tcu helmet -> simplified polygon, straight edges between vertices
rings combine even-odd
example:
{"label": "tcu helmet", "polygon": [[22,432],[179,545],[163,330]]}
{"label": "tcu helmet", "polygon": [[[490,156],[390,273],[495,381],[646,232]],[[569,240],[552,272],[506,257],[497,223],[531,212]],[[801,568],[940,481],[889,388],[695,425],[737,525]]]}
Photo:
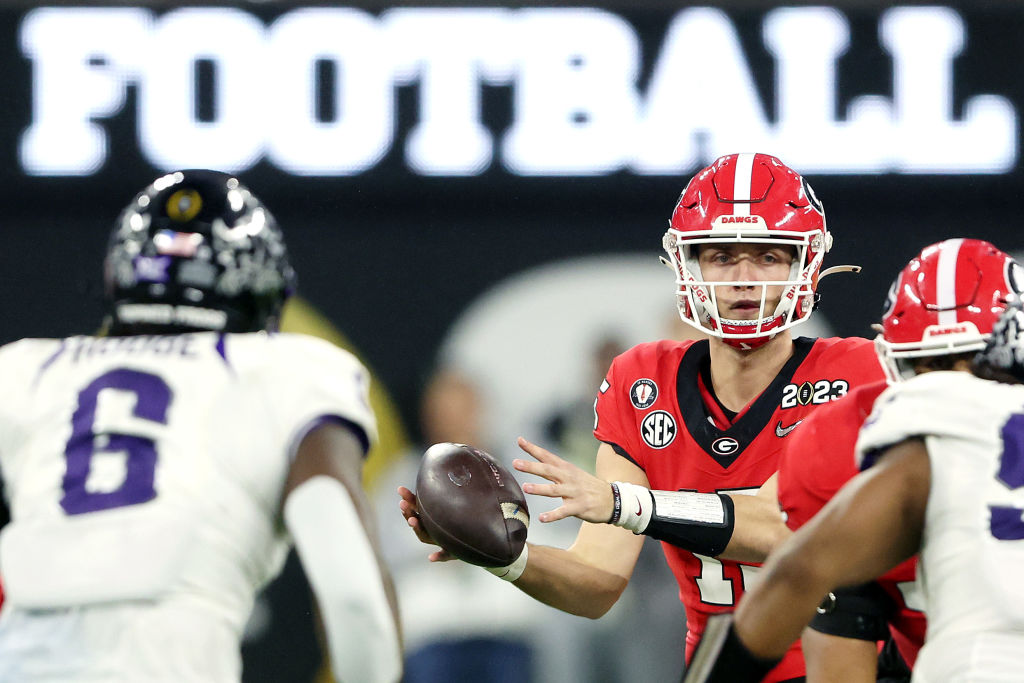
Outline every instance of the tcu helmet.
{"label": "tcu helmet", "polygon": [[111,333],[205,330],[244,332],[276,329],[284,301],[295,289],[295,274],[289,263],[281,231],[265,206],[234,176],[210,170],[185,170],[168,174],[155,180],[123,211],[111,235],[105,265],[105,282],[109,308],[109,325]]}
{"label": "tcu helmet", "polygon": [[876,349],[891,380],[913,377],[915,358],[964,353],[981,350],[1008,302],[1020,294],[1024,279],[1024,272],[1015,260],[988,242],[974,239],[949,239],[927,247],[904,268],[891,286],[882,318],[880,334],[876,338]]}
{"label": "tcu helmet", "polygon": [[1024,310],[1021,299],[1015,297],[1010,301],[997,322],[983,350],[978,353],[974,360],[976,365],[986,366],[1007,374],[1024,384]]}
{"label": "tcu helmet", "polygon": [[[723,156],[693,177],[676,203],[663,244],[676,274],[678,310],[683,321],[738,348],[750,349],[762,345],[779,332],[806,320],[814,307],[819,272],[824,255],[831,246],[832,238],[826,227],[823,208],[805,179],[772,155],[747,153]],[[709,281],[702,275],[698,260],[699,246],[713,243],[751,243],[795,248],[795,257],[787,280],[767,282],[757,281]],[[760,290],[761,309],[755,320],[734,320],[721,318],[714,287],[722,285],[753,287]],[[781,300],[772,310],[767,310],[767,286],[782,286]]]}

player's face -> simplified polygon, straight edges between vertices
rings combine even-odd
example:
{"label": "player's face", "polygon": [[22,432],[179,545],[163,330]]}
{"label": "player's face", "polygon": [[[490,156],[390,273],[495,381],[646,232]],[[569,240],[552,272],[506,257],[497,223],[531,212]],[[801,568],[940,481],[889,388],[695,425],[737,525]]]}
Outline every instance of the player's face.
{"label": "player's face", "polygon": [[[715,290],[719,315],[726,319],[739,320],[756,319],[775,310],[782,295],[784,285],[758,285],[753,283],[788,280],[795,253],[794,249],[783,245],[731,243],[701,245],[698,252],[698,259],[701,272],[705,281],[724,281],[738,283],[733,285],[716,285]],[[765,294],[764,314],[761,307],[762,289],[767,290]]]}

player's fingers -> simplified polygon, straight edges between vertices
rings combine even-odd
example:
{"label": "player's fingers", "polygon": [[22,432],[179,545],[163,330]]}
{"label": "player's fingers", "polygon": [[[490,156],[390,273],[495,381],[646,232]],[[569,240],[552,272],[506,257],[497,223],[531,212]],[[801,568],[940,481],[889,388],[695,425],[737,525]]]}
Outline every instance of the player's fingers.
{"label": "player's fingers", "polygon": [[407,519],[411,517],[415,517],[417,514],[417,509],[413,502],[404,499],[399,501],[399,508],[402,513]]}
{"label": "player's fingers", "polygon": [[428,556],[428,560],[432,562],[445,562],[456,559],[446,551],[442,549],[436,551],[432,553]]}
{"label": "player's fingers", "polygon": [[561,486],[554,484],[540,484],[531,482],[523,485],[523,491],[530,494],[548,497],[563,497],[566,493]]}
{"label": "player's fingers", "polygon": [[563,505],[553,510],[544,512],[538,515],[538,519],[543,523],[549,523],[563,519],[572,515],[567,506]]}
{"label": "player's fingers", "polygon": [[561,481],[561,476],[557,468],[537,462],[534,462],[521,459],[516,459],[511,463],[516,470],[542,477],[551,481]]}
{"label": "player's fingers", "polygon": [[560,463],[564,461],[553,453],[533,443],[522,437],[517,438],[517,445],[524,451],[540,462],[551,463]]}
{"label": "player's fingers", "polygon": [[431,545],[437,545],[428,532],[424,529],[422,524],[418,518],[414,517],[407,517],[407,524],[412,528],[420,542]]}

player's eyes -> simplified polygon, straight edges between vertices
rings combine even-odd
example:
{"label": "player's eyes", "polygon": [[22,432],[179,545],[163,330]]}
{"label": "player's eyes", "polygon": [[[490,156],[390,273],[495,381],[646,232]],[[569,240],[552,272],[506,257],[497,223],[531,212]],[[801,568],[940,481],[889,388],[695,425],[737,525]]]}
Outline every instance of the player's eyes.
{"label": "player's eyes", "polygon": [[764,263],[773,265],[776,264],[785,264],[791,261],[782,254],[774,252],[767,252],[761,256]]}

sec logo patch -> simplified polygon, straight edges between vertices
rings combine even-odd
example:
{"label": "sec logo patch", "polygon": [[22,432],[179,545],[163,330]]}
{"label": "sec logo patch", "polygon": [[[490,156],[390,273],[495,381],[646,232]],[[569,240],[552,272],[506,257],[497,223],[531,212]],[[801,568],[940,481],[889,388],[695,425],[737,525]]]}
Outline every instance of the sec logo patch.
{"label": "sec logo patch", "polygon": [[635,381],[631,387],[630,392],[630,399],[635,408],[640,409],[644,409],[650,407],[656,400],[659,392],[656,384],[651,379],[643,378]]}
{"label": "sec logo patch", "polygon": [[643,420],[641,426],[641,435],[645,443],[654,449],[663,449],[673,442],[677,432],[676,422],[671,414],[665,411],[659,410],[649,413]]}

